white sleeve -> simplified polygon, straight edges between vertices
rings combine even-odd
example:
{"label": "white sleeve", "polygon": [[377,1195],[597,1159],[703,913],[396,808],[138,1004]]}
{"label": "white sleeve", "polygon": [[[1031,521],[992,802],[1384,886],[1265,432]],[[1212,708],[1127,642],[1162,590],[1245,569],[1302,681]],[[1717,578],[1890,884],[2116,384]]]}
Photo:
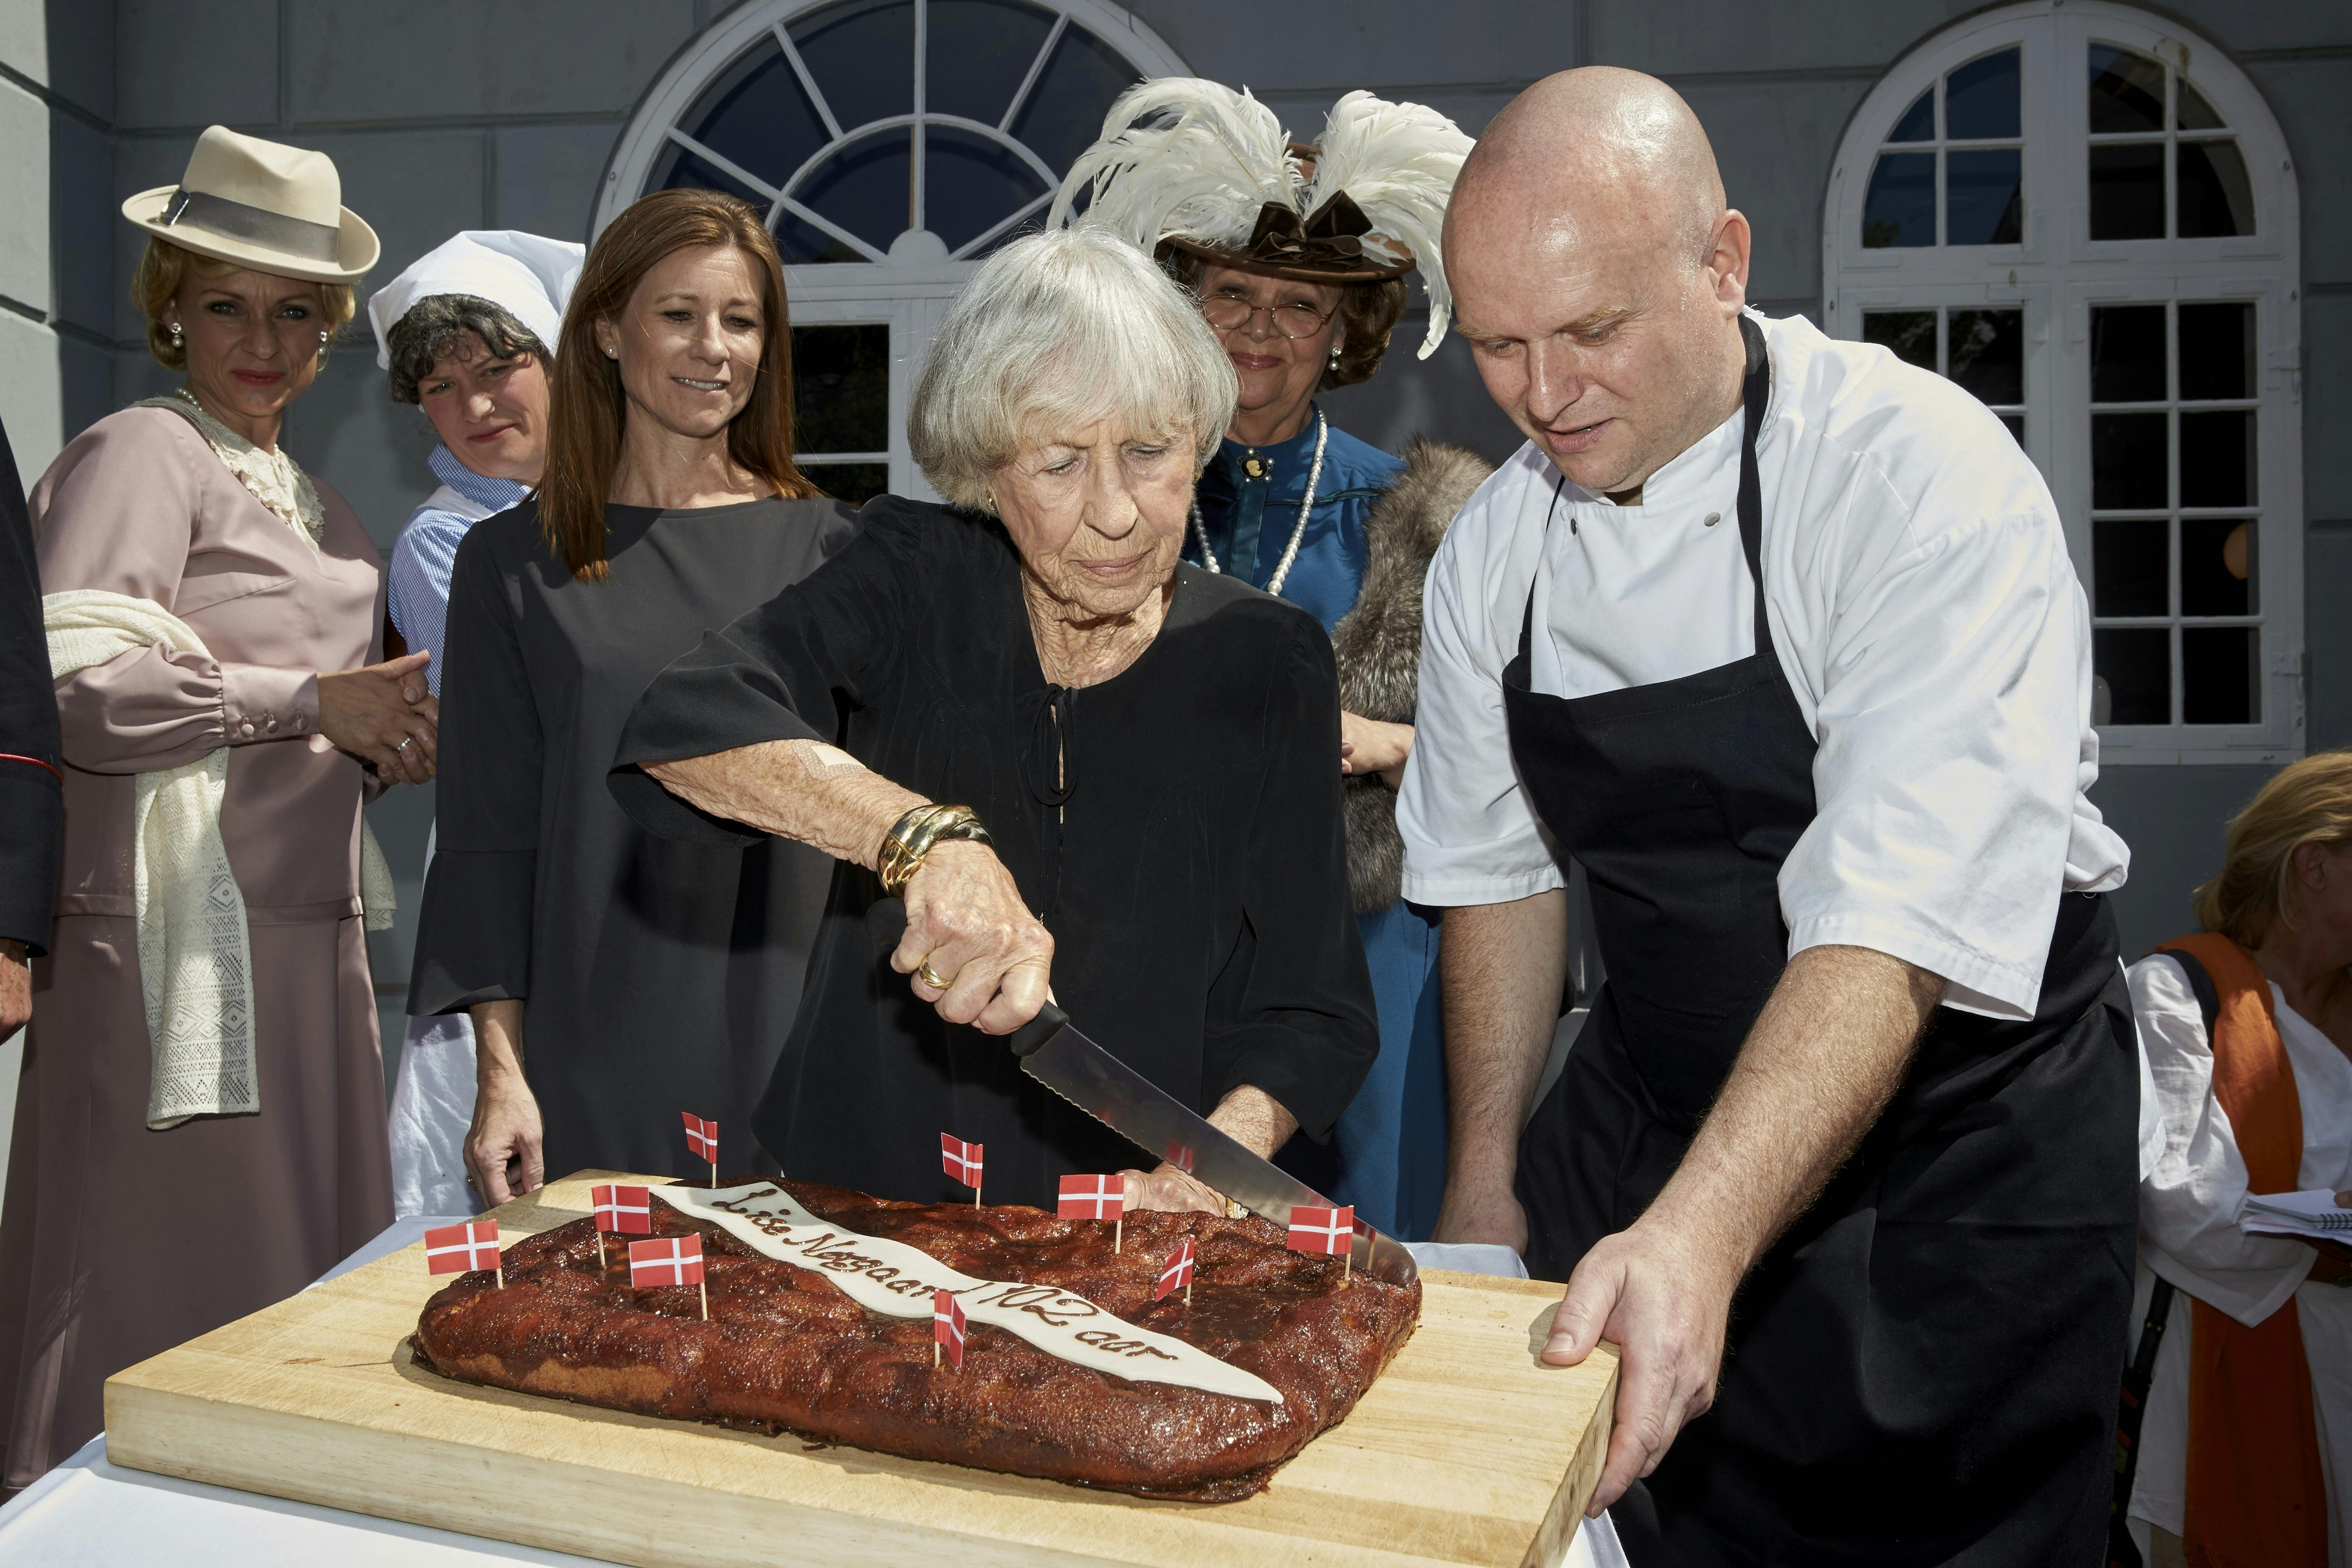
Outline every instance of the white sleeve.
{"label": "white sleeve", "polygon": [[2166,1147],[2140,1188],[2142,1245],[2151,1268],[2179,1287],[2251,1327],[2261,1322],[2295,1293],[2315,1256],[2313,1248],[2286,1237],[2248,1236],[2237,1227],[2250,1179],[2227,1115],[2212,1090],[2213,1058],[2200,1006],[2179,963],[2160,953],[2143,960],[2127,971],[2131,997],[2166,1125]]}
{"label": "white sleeve", "polygon": [[1898,529],[1875,521],[1903,509],[1893,489],[1873,471],[1852,489],[1836,530],[1880,553],[1848,564],[1832,588],[1813,770],[1817,813],[1784,862],[1779,880],[1791,953],[1825,943],[1869,947],[1925,968],[1951,983],[1948,1005],[1999,1016],[2028,1019],[2034,1014],[2072,839],[2080,753],[2080,690],[2088,618],[2055,516],[2039,505],[1956,519],[1915,517]]}
{"label": "white sleeve", "polygon": [[1397,802],[1396,821],[1404,844],[1403,896],[1424,905],[1445,907],[1510,902],[1565,885],[1565,879],[1520,784],[1511,756],[1501,685],[1501,669],[1516,650],[1517,616],[1510,616],[1507,637],[1495,622],[1496,575],[1485,547],[1489,517],[1475,498],[1440,546],[1426,577],[1414,742]]}

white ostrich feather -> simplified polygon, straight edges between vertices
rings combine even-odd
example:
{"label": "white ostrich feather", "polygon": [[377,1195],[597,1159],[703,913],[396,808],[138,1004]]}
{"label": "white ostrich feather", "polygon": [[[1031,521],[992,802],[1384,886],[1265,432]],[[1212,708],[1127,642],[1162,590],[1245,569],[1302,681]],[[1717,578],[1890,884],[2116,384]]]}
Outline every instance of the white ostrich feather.
{"label": "white ostrich feather", "polygon": [[1387,241],[1391,253],[1409,250],[1422,276],[1430,304],[1430,325],[1418,356],[1426,360],[1443,338],[1450,319],[1450,294],[1443,271],[1442,236],[1444,215],[1454,180],[1475,142],[1447,118],[1424,105],[1385,101],[1360,89],[1343,96],[1329,111],[1310,187],[1300,200],[1309,215],[1332,195],[1344,190],[1372,225],[1368,245]]}
{"label": "white ostrich feather", "polygon": [[1101,137],[1076,159],[1057,194],[1047,224],[1055,227],[1069,222],[1077,194],[1092,186],[1087,220],[1104,223],[1149,252],[1170,235],[1211,246],[1245,246],[1263,204],[1275,201],[1297,209],[1301,182],[1298,163],[1287,153],[1287,134],[1271,110],[1250,95],[1200,78],[1162,78],[1140,83],[1119,96],[1107,114]]}

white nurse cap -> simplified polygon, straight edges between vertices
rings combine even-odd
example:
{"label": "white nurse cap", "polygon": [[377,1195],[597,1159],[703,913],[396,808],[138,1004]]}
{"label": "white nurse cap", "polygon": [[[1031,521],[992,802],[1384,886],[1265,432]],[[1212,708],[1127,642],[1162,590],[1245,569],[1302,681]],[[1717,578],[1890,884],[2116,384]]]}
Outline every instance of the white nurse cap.
{"label": "white nurse cap", "polygon": [[551,351],[557,346],[564,310],[584,260],[585,246],[513,230],[462,231],[415,261],[368,300],[368,312],[378,345],[378,368],[390,368],[388,332],[418,300],[438,295],[464,295],[482,299],[502,307]]}

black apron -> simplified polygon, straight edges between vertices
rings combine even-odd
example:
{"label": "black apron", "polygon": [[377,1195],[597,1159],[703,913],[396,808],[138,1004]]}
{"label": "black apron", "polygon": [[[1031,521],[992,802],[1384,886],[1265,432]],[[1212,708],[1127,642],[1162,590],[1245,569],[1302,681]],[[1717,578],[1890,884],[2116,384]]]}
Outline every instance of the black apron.
{"label": "black apron", "polygon": [[[2137,1084],[2135,1040],[2112,918],[2101,895],[2063,894],[2034,1019],[2010,1023],[1939,1007],[1897,1094],[1852,1161],[1749,1276],[1735,1302],[1717,1400],[1612,1513],[1633,1563],[2094,1564],[2103,1549],[2115,1405],[2133,1280]],[[1587,871],[1606,981],[1563,1072],[1524,1132],[1516,1184],[1530,1226],[1529,1269],[1562,1280],[1591,1245],[1633,1222],[1674,1172],[1786,962],[1777,874],[1814,815],[1813,740],[1774,652],[1766,616],[1757,447],[1770,374],[1760,331],[1742,319],[1748,354],[1738,519],[1754,588],[1752,657],[1682,679],[1571,700],[1532,691],[1528,647],[1534,596],[1503,687],[1513,758],[1541,821]]]}

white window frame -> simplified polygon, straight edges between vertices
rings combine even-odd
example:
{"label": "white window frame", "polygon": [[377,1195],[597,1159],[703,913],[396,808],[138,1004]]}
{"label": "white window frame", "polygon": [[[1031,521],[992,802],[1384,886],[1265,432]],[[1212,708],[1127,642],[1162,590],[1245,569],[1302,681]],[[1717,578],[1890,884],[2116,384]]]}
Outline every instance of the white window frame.
{"label": "white window frame", "polygon": [[[869,260],[786,268],[789,311],[795,326],[887,323],[890,330],[888,484],[893,494],[937,500],[907,452],[906,417],[910,392],[948,302],[978,264],[963,258],[1014,225],[1043,214],[1049,197],[1040,197],[950,254],[943,242],[927,231],[908,230],[884,251],[781,195],[775,205],[853,247]],[[765,37],[777,39],[814,100],[818,97],[786,32],[788,23],[835,0],[753,0],[739,6],[678,50],[641,98],[607,163],[592,233],[598,233],[641,194],[667,147],[677,140],[755,190],[773,187],[672,131],[717,76]],[[824,111],[833,139],[808,160],[814,165],[843,144],[881,129],[911,124],[916,116],[985,137],[1013,150],[1053,185],[1062,177],[1010,134],[1010,127],[1067,27],[1079,25],[1128,60],[1144,77],[1193,74],[1183,59],[1140,19],[1109,0],[1024,0],[1024,5],[1057,15],[1010,107],[996,126],[925,111],[928,0],[915,0],[914,112],[856,125],[842,125]],[[919,156],[913,174],[919,192],[924,171]]]}
{"label": "white window frame", "polygon": [[[2261,722],[2243,726],[2108,725],[2100,729],[2105,763],[2283,763],[2305,752],[2304,518],[2300,394],[2299,200],[2295,170],[2276,121],[2256,89],[2216,45],[2172,21],[2112,0],[2031,0],[1978,14],[1927,39],[1891,68],[1857,108],[1837,152],[1823,212],[1823,321],[1832,336],[1860,339],[1864,311],[1931,306],[2023,305],[2026,314],[2026,449],[2051,484],[2085,590],[2090,580],[2089,310],[2095,301],[2247,300],[2255,301],[2258,385],[2256,506],[2260,518]],[[2237,137],[2253,188],[2258,233],[2247,237],[2093,242],[2088,234],[2086,49],[2096,40],[2165,59],[2197,86]],[[1872,168],[1887,132],[1917,96],[1958,65],[2012,44],[2021,45],[2025,216],[2019,245],[1864,249],[1862,213]]]}

